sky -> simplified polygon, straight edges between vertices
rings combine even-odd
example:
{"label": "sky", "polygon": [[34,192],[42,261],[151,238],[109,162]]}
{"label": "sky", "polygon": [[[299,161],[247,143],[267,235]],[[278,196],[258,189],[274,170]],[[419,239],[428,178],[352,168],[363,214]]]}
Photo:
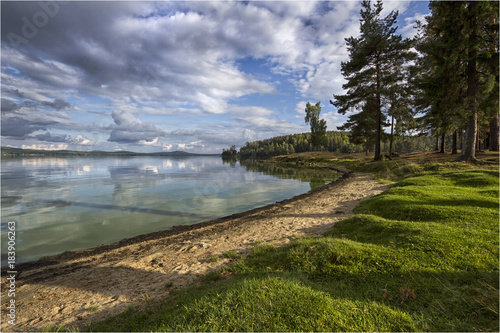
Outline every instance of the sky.
{"label": "sky", "polygon": [[[335,130],[346,121],[349,113],[342,117],[329,101],[336,94],[343,94],[342,86],[345,82],[340,71],[340,62],[349,60],[344,38],[359,35],[360,1],[187,1],[146,2],[122,1],[101,2],[45,1],[41,2],[1,1],[1,145],[19,148],[155,152],[180,150],[195,153],[218,153],[232,145],[239,147],[247,142],[276,136],[311,131],[304,121],[306,102],[321,102],[321,117],[327,121],[328,130]],[[429,14],[428,1],[384,1],[384,16],[394,9],[399,11],[397,32],[405,37],[415,36],[414,22]]]}

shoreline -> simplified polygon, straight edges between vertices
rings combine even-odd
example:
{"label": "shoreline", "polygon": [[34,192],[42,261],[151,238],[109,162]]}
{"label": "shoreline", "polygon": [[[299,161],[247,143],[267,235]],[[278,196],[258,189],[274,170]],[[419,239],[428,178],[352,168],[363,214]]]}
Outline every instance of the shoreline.
{"label": "shoreline", "polygon": [[[266,210],[278,205],[283,205],[291,203],[304,197],[321,191],[332,186],[336,186],[346,180],[353,172],[343,167],[327,165],[322,167],[331,169],[342,174],[338,179],[320,187],[284,200],[259,207],[210,220],[203,221],[188,225],[177,225],[172,228],[134,236],[109,244],[103,244],[86,249],[65,251],[55,255],[43,257],[35,260],[19,263],[16,266],[19,271],[35,269],[62,263],[67,261],[100,254],[123,247],[147,241],[151,241],[156,239],[173,236],[222,223],[235,219],[240,218]],[[0,269],[2,275],[5,275],[9,268],[3,265]],[[276,163],[271,161],[264,161],[267,163]],[[287,162],[279,162],[283,164],[287,164]],[[310,166],[318,166],[316,163]]]}
{"label": "shoreline", "polygon": [[[234,260],[225,254],[230,252],[244,256],[257,244],[266,244],[274,246],[282,246],[304,236],[320,235],[331,229],[336,222],[353,215],[352,211],[360,201],[384,191],[389,187],[374,181],[371,174],[346,172],[341,178],[322,187],[280,202],[229,216],[188,226],[182,226],[165,231],[136,236],[111,245],[75,252],[66,252],[57,256],[19,265],[17,278],[16,305],[19,310],[15,326],[10,325],[6,320],[2,321],[1,331],[39,331],[55,325],[62,325],[69,329],[76,327],[84,328],[89,322],[98,321],[125,310],[130,306],[140,306],[167,298],[171,291],[195,284],[208,272],[227,266]],[[2,309],[4,314],[7,300],[6,276],[2,275]]]}

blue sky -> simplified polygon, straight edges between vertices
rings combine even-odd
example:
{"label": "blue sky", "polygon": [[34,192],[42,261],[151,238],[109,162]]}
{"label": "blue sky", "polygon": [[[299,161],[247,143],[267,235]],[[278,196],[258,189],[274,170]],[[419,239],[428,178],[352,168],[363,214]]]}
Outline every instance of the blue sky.
{"label": "blue sky", "polygon": [[[238,2],[229,1],[147,2],[120,1],[104,2],[28,2],[2,1],[1,58],[2,62],[1,91],[2,146],[38,149],[58,149],[154,152],[182,150],[199,153],[220,153],[222,148],[280,135],[310,131],[304,120],[306,102],[322,102],[322,118],[326,119],[329,130],[334,130],[346,120],[348,115],[342,117],[328,101],[336,94],[342,94],[343,77],[340,72],[340,62],[348,60],[344,38],[359,35],[360,1],[260,1]],[[427,1],[384,1],[385,14],[398,9],[398,32],[405,37],[413,37],[416,18],[422,20],[429,12]]]}

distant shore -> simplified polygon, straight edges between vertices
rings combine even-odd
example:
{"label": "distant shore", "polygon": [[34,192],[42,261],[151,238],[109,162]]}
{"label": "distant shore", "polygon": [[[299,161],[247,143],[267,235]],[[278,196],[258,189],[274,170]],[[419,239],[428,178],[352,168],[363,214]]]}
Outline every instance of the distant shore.
{"label": "distant shore", "polygon": [[221,156],[221,154],[200,154],[181,151],[165,152],[141,153],[140,152],[122,151],[108,152],[110,151],[85,151],[63,150],[43,150],[27,149],[7,147],[1,147],[1,156],[4,157],[123,157],[146,156],[171,157],[185,157],[208,156]]}

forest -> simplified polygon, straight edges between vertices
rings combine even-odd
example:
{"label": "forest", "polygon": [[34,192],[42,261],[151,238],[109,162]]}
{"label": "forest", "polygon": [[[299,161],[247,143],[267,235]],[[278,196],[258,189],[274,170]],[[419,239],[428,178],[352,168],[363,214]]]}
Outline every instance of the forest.
{"label": "forest", "polygon": [[[361,144],[354,144],[350,139],[350,133],[343,131],[327,131],[325,134],[325,142],[321,147],[313,146],[311,138],[311,133],[305,133],[280,136],[258,141],[248,142],[237,151],[235,145],[228,149],[223,149],[222,157],[238,157],[242,159],[263,159],[280,155],[285,155],[316,150],[328,151],[338,153],[355,153],[366,152],[366,147]],[[406,153],[416,151],[432,151],[434,148],[434,138],[427,136],[400,136],[394,140],[394,151],[400,153]],[[388,142],[383,142],[383,151],[388,151]]]}
{"label": "forest", "polygon": [[340,132],[326,130],[326,122],[320,118],[321,107],[319,102],[314,106],[308,102],[305,109],[305,122],[311,125],[311,133],[287,135],[248,143],[237,151],[234,146],[222,152],[223,156],[238,156],[242,158],[264,158],[272,156],[314,150],[325,150],[344,153],[359,152],[374,152],[374,160],[381,160],[386,152],[390,159],[394,152],[428,151],[433,149],[445,153],[447,149],[457,156],[457,161],[475,161],[475,151],[483,150],[499,151],[499,21],[499,1],[430,1],[429,6],[431,14],[425,18],[425,22],[417,21],[418,34],[413,38],[404,38],[397,33],[397,11],[392,11],[386,17],[381,16],[383,6],[380,0],[373,4],[369,1],[363,1],[360,22],[360,32],[358,36],[345,38],[349,60],[341,62],[341,73],[346,82],[343,86],[344,95],[334,95],[330,102],[341,115],[349,114],[347,121],[337,128]]}

